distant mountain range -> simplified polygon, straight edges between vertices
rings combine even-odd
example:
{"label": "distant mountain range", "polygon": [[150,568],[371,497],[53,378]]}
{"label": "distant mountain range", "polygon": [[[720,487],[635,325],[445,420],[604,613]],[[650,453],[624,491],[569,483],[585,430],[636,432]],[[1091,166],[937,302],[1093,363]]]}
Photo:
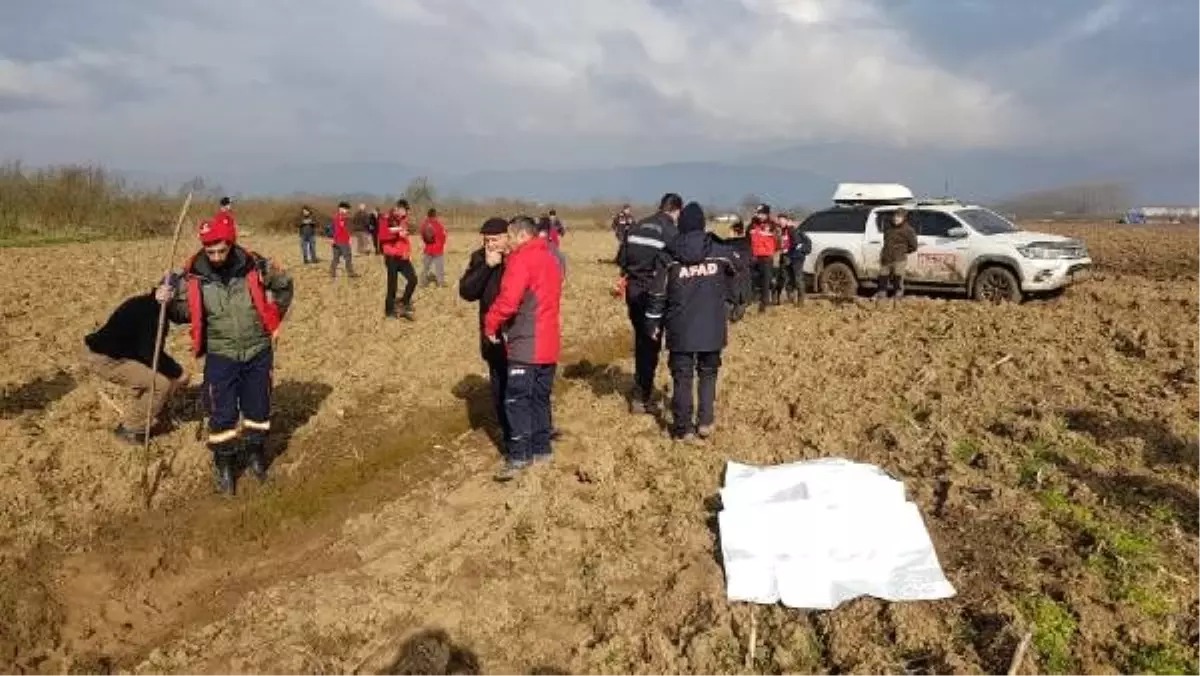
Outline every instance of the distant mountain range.
{"label": "distant mountain range", "polygon": [[[901,182],[923,195],[952,195],[982,202],[993,201],[1025,192],[1092,181],[1123,183],[1139,202],[1196,204],[1200,174],[1194,157],[1177,162],[1148,162],[1100,153],[1093,155],[1045,155],[983,151],[917,151],[838,144],[788,148],[724,161],[663,163],[655,165],[562,170],[481,171],[441,175],[403,164],[384,162],[349,162],[285,165],[263,170],[233,170],[206,178],[210,185],[219,184],[233,194],[251,195],[328,194],[397,195],[414,177],[427,175],[440,194],[474,199],[505,198],[564,203],[627,200],[643,204],[657,201],[663,192],[674,191],[707,204],[735,206],[749,193],[775,205],[825,205],[839,181]],[[135,172],[123,172],[135,184],[175,189],[190,177]]]}

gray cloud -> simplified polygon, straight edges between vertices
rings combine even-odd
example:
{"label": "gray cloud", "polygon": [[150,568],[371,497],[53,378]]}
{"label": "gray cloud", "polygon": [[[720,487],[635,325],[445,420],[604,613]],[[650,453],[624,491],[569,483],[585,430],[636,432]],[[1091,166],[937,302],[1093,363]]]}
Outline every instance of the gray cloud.
{"label": "gray cloud", "polygon": [[[1176,2],[977,2],[849,0],[584,0],[569,3],[558,0],[333,0],[248,2],[15,0],[0,4],[0,128],[4,152],[33,163],[88,160],[148,169],[188,166],[205,173],[222,167],[351,160],[400,162],[442,171],[495,167],[563,167],[730,156],[772,146],[848,142],[907,148],[1130,150],[1156,161],[1178,159],[1181,144],[1162,142],[1164,134],[1196,139],[1195,2]],[[1123,40],[1143,44],[1152,31],[1160,36],[1154,47],[1121,57]],[[1146,95],[1169,104],[1146,111]]]}

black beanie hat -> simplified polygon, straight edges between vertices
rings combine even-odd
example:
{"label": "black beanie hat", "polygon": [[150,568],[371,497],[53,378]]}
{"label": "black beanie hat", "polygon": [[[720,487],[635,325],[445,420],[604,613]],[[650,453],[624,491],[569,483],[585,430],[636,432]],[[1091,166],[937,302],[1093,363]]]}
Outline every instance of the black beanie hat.
{"label": "black beanie hat", "polygon": [[508,231],[508,223],[505,219],[497,217],[493,217],[486,220],[482,225],[480,231],[481,235],[494,235],[503,234]]}
{"label": "black beanie hat", "polygon": [[683,207],[678,218],[677,227],[680,234],[697,231],[704,231],[706,226],[706,220],[705,215],[701,207],[698,203],[693,201]]}

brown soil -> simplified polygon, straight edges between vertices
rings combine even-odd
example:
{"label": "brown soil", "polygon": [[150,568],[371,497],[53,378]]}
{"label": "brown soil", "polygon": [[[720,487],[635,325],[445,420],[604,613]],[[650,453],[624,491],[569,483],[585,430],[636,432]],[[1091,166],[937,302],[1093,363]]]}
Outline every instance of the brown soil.
{"label": "brown soil", "polygon": [[[15,671],[474,673],[487,672],[1004,672],[1024,631],[1035,630],[1024,672],[1194,669],[1197,640],[1197,230],[1074,226],[1101,264],[1097,279],[1050,300],[1009,307],[915,297],[899,306],[815,301],[801,309],[779,308],[734,327],[720,383],[718,436],[702,447],[672,444],[653,418],[629,418],[623,397],[632,370],[623,305],[609,297],[611,238],[600,232],[577,232],[566,244],[572,262],[564,312],[565,355],[556,389],[556,421],[565,433],[554,462],[505,487],[489,480],[498,458],[488,435],[486,374],[478,356],[474,309],[449,289],[420,290],[415,324],[382,320],[382,267],[377,257],[356,259],[364,278],[330,283],[325,267],[300,267],[290,238],[246,237],[257,250],[281,256],[297,276],[297,303],[285,329],[277,371],[274,482],[261,488],[246,478],[235,501],[212,497],[195,402],[176,406],[179,428],[153,444],[151,508],[145,509],[140,449],[122,445],[109,434],[126,399],[76,367],[80,337],[156,274],[164,242],[74,245],[30,250],[0,249],[6,283],[0,294],[0,449],[0,669]],[[957,597],[936,603],[890,604],[865,598],[823,614],[726,603],[715,528],[716,497],[725,460],[766,463],[834,455],[875,463],[904,480],[923,513]],[[473,236],[455,236],[448,267],[457,275]],[[752,612],[757,635],[756,660],[746,665]],[[170,351],[185,355],[183,331],[174,332]]]}

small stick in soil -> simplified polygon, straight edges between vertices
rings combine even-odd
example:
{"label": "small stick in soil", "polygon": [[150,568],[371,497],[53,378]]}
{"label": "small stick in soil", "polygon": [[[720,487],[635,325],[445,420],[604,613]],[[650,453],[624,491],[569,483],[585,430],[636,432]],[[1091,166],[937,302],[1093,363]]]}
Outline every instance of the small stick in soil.
{"label": "small stick in soil", "polygon": [[1031,641],[1033,635],[1033,631],[1028,631],[1021,640],[1011,661],[1007,674],[1010,676],[1017,674],[1018,670]]}
{"label": "small stick in soil", "polygon": [[994,370],[998,368],[1008,362],[1012,360],[1012,355],[1008,354],[1003,357],[991,365],[990,369]]}
{"label": "small stick in soil", "polygon": [[745,665],[748,670],[754,667],[756,656],[757,632],[756,608],[753,604],[749,606],[750,622],[749,647]]}

